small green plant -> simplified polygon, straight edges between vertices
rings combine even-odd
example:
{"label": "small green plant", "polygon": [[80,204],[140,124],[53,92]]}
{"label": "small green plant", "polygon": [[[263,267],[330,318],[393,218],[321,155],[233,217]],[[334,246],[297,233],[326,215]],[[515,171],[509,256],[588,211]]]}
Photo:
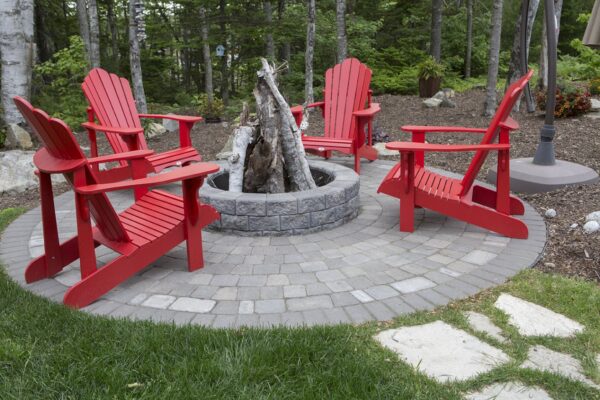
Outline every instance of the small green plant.
{"label": "small green plant", "polygon": [[[591,97],[589,92],[582,88],[566,82],[560,82],[557,84],[556,95],[556,102],[554,114],[556,118],[563,118],[577,116],[588,112],[591,108]],[[547,91],[539,91],[536,95],[536,101],[539,109],[543,111],[546,109],[547,95]]]}
{"label": "small green plant", "polygon": [[80,86],[86,74],[87,66],[83,41],[79,36],[71,36],[69,47],[56,52],[51,59],[39,65],[34,68],[34,103],[54,117],[62,119],[74,129],[79,127],[80,123],[85,120],[86,112],[86,103]]}
{"label": "small green plant", "polygon": [[192,101],[192,105],[196,106],[200,115],[208,122],[214,122],[219,121],[224,111],[224,105],[222,100],[216,97],[214,97],[212,102],[209,102],[208,97],[206,93],[202,93],[202,94],[194,96]]}
{"label": "small green plant", "polygon": [[589,90],[591,95],[596,96],[600,95],[600,77],[596,77],[596,78],[591,79],[589,83]]}
{"label": "small green plant", "polygon": [[432,57],[427,57],[423,62],[419,63],[417,67],[418,72],[418,78],[424,80],[440,78],[444,76],[445,69],[444,65],[439,63]]}

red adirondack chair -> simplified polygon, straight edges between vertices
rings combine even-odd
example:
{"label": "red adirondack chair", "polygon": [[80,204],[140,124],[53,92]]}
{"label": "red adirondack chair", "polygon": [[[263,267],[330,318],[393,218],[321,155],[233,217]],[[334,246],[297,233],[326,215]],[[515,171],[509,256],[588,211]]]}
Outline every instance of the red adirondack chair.
{"label": "red adirondack chair", "polygon": [[[86,159],[71,131],[63,121],[49,117],[44,111],[34,108],[22,98],[14,97],[15,103],[33,130],[37,133],[45,147],[36,152],[34,160],[39,176],[45,254],[33,260],[26,269],[25,278],[28,283],[50,277],[61,271],[65,266],[78,259],[80,263],[81,280],[68,289],[64,297],[64,304],[77,308],[86,306],[160,257],[182,241],[187,240],[188,269],[191,271],[203,267],[201,228],[219,217],[216,209],[198,202],[198,191],[205,177],[219,169],[216,164],[200,163],[150,177],[105,184],[99,183],[92,166],[101,163],[126,161],[133,170],[135,164],[146,164],[151,151],[142,150]],[[59,243],[50,174],[62,173],[74,189],[77,220],[77,235],[63,243]],[[138,188],[139,197],[133,205],[119,215],[112,206],[106,192]],[[102,267],[98,269],[95,254],[95,247],[103,244],[120,255]],[[148,191],[148,187],[166,184],[182,180],[183,192],[182,198],[160,190]]]}
{"label": "red adirondack chair", "polygon": [[[200,153],[192,146],[190,132],[194,124],[203,118],[197,117],[172,115],[138,114],[134,98],[128,81],[100,68],[93,68],[82,83],[82,88],[90,106],[88,110],[88,122],[81,125],[88,130],[92,157],[98,157],[96,138],[96,131],[104,132],[109,143],[115,153],[149,149],[144,136],[144,131],[141,124],[140,118],[163,118],[179,121],[180,148],[152,155],[148,157],[153,172],[159,172],[165,168],[175,166],[184,165],[194,161],[201,161]],[[128,167],[125,161],[121,162],[122,169],[113,169],[111,173],[116,177],[112,180],[124,179],[123,170]],[[99,120],[99,124],[95,124],[95,118]]]}
{"label": "red adirondack chair", "polygon": [[[510,117],[510,112],[533,73],[533,70],[509,87],[496,113],[487,129],[438,126],[405,126],[401,129],[411,133],[413,142],[394,142],[386,144],[387,149],[400,151],[401,161],[387,174],[377,191],[400,199],[400,230],[410,232],[414,231],[414,207],[423,207],[504,235],[508,237],[524,239],[528,237],[528,229],[524,222],[510,215],[522,215],[524,211],[523,203],[516,197],[510,196],[509,157],[510,141],[509,134],[518,128],[518,123]],[[462,179],[455,179],[434,172],[424,167],[424,154],[428,151],[455,152],[476,152],[466,173]],[[458,132],[484,134],[479,145],[449,145],[424,143],[425,133]],[[497,187],[496,191],[474,184],[475,179],[490,151],[498,151],[497,180]],[[493,143],[499,137],[498,144]]]}
{"label": "red adirondack chair", "polygon": [[[365,158],[371,161],[376,160],[378,153],[372,146],[372,121],[375,115],[380,111],[379,103],[371,103],[371,92],[369,88],[372,72],[368,67],[355,58],[349,58],[326,71],[325,80],[324,101],[308,104],[309,108],[317,107],[321,108],[325,124],[324,136],[310,136],[302,134],[302,142],[307,151],[329,158],[332,151],[337,151],[347,154],[353,154],[355,158],[355,171],[360,174],[360,157]],[[302,119],[302,106],[296,106],[291,109],[299,127]],[[369,132],[365,138],[365,124]]]}

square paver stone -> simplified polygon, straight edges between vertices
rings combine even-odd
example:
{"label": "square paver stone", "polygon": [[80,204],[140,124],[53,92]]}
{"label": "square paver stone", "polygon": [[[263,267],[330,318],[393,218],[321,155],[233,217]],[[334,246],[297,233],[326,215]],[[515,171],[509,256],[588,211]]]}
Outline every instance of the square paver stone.
{"label": "square paver stone", "polygon": [[156,308],[161,309],[165,309],[175,301],[177,297],[166,295],[160,295],[156,294],[158,295],[153,295],[147,298],[142,304],[142,306]]}
{"label": "square paver stone", "polygon": [[404,294],[410,293],[434,287],[436,283],[426,278],[422,277],[415,277],[412,278],[393,283],[390,285],[395,289],[399,291]]}
{"label": "square paver stone", "polygon": [[427,324],[383,331],[376,335],[375,339],[389,349],[397,353],[402,360],[439,382],[462,381],[473,378],[480,374],[488,372],[497,366],[509,362],[509,357],[504,352],[482,341],[466,332],[453,327],[441,321],[437,321]]}
{"label": "square paver stone", "polygon": [[188,297],[181,297],[176,300],[169,308],[173,310],[180,311],[184,311],[196,313],[206,313],[212,310],[216,303],[214,300],[209,300],[192,298]]}

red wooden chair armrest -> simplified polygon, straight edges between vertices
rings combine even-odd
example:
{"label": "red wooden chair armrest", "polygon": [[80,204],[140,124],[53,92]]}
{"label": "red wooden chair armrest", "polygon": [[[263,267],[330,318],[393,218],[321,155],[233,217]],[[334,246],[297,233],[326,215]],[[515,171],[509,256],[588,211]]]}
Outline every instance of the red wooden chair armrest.
{"label": "red wooden chair armrest", "polygon": [[202,177],[212,173],[217,172],[220,168],[217,164],[209,163],[198,163],[181,168],[165,173],[145,178],[118,182],[114,183],[98,184],[76,187],[75,190],[78,194],[89,195],[121,190],[131,189],[139,187],[152,187],[185,180]]}
{"label": "red wooden chair armrest", "polygon": [[519,125],[517,121],[510,117],[508,117],[505,122],[500,122],[500,127],[504,128],[510,131],[514,131],[519,129]]}
{"label": "red wooden chair armrest", "polygon": [[125,161],[135,159],[145,158],[155,153],[151,150],[137,150],[133,151],[108,155],[96,157],[88,158],[88,162],[91,164],[99,164],[111,162],[121,161]]}
{"label": "red wooden chair armrest", "polygon": [[100,125],[90,122],[85,122],[80,125],[87,129],[94,131],[110,132],[122,135],[136,135],[140,133],[143,133],[144,129],[142,127],[138,128],[129,128],[113,127]]}
{"label": "red wooden chair armrest", "polygon": [[511,146],[508,144],[478,144],[458,145],[436,144],[405,142],[391,142],[386,144],[386,149],[394,151],[394,150],[402,152],[424,151],[443,152],[461,152],[485,150],[489,151],[492,150],[509,150]]}
{"label": "red wooden chair armrest", "polygon": [[[323,108],[325,106],[325,102],[323,101],[319,101],[321,102],[315,102],[308,105],[307,104],[307,108],[312,108],[319,107]],[[303,109],[303,107],[302,105],[298,105],[290,108],[292,112],[292,114],[302,113]]]}
{"label": "red wooden chair armrest", "polygon": [[380,104],[378,103],[372,103],[370,107],[366,109],[354,112],[353,115],[360,118],[365,117],[372,117],[376,114],[381,111]]}
{"label": "red wooden chair armrest", "polygon": [[182,122],[190,122],[195,123],[203,120],[203,117],[195,116],[184,116],[172,114],[163,115],[161,114],[139,114],[139,117],[143,118],[162,119],[167,119]]}
{"label": "red wooden chair armrest", "polygon": [[60,160],[50,155],[45,147],[40,149],[34,154],[33,159],[34,164],[39,171],[50,174],[63,173],[67,173],[72,172],[82,167],[86,163],[86,159],[66,160]]}
{"label": "red wooden chair armrest", "polygon": [[416,133],[443,133],[450,132],[473,133],[484,133],[488,130],[485,128],[475,128],[463,127],[441,126],[420,126],[406,125],[401,127],[401,130],[407,132],[415,134]]}

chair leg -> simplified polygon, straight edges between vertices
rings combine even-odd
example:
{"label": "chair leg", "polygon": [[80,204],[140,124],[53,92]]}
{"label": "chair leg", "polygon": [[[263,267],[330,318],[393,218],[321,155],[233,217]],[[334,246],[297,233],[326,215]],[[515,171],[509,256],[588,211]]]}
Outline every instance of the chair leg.
{"label": "chair leg", "polygon": [[[496,209],[497,197],[497,192],[491,189],[476,185],[473,188],[473,201],[482,205],[486,206],[490,208]],[[514,196],[509,196],[510,214],[513,215],[524,215],[524,205],[522,201],[518,198]]]}
{"label": "chair leg", "polygon": [[354,169],[356,173],[360,175],[360,157],[358,153],[355,153],[354,158]]}
{"label": "chair leg", "polygon": [[400,231],[407,232],[413,232],[414,230],[415,189],[414,186],[414,153],[401,153],[401,175],[400,220]]}
{"label": "chair leg", "polygon": [[[61,271],[66,266],[79,258],[78,237],[74,236],[58,246],[58,252],[61,256],[59,265],[51,261],[48,254],[45,254],[31,261],[25,271],[25,278],[27,283],[31,283],[43,279],[51,277]],[[52,264],[52,268],[48,267]]]}

